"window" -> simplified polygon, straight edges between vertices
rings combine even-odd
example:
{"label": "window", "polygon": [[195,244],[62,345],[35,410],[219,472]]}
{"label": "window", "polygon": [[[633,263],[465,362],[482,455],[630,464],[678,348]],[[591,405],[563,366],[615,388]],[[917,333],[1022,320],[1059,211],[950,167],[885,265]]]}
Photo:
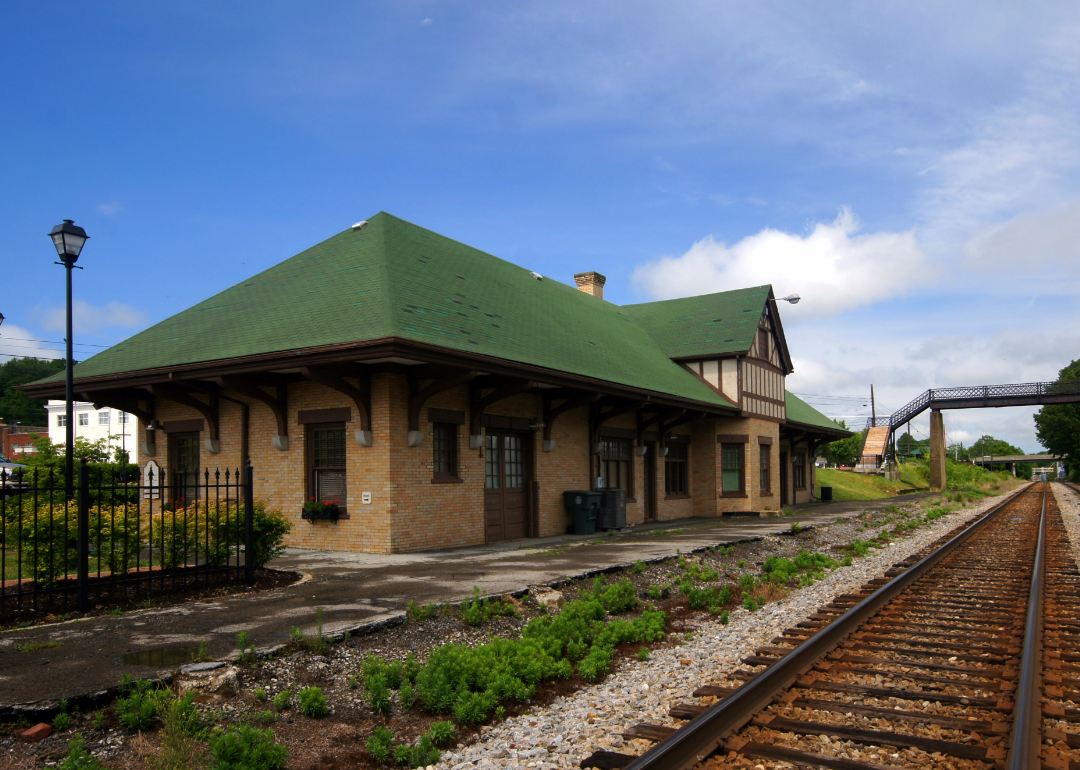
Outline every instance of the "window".
{"label": "window", "polygon": [[67,418],[66,414],[59,414],[56,418],[57,427],[66,427],[67,422]]}
{"label": "window", "polygon": [[759,465],[760,485],[760,491],[768,494],[771,490],[771,473],[770,460],[771,446],[763,444],[760,447],[760,461]]}
{"label": "window", "polygon": [[744,446],[737,444],[722,444],[722,490],[723,494],[736,495],[745,494],[744,479]]}
{"label": "window", "polygon": [[767,360],[769,360],[769,335],[768,331],[759,328],[758,335],[758,353],[760,358]]}
{"label": "window", "polygon": [[78,425],[83,426],[89,426],[89,413],[78,413]]}
{"label": "window", "polygon": [[127,413],[120,412],[118,415],[118,422],[122,424],[128,424],[130,415]]}
{"label": "window", "polygon": [[633,492],[631,482],[631,443],[629,439],[606,438],[601,440],[600,467],[600,487],[605,488],[619,488],[627,490],[627,498],[633,498]]}
{"label": "window", "polygon": [[172,476],[170,498],[175,501],[194,502],[199,499],[200,461],[199,432],[179,432],[168,435],[169,470]]}
{"label": "window", "polygon": [[345,512],[346,504],[346,433],[344,423],[324,423],[307,425],[309,480],[308,496],[320,501],[337,501],[341,512]]}
{"label": "window", "polygon": [[666,497],[688,497],[688,444],[668,444],[668,454],[665,459]]}
{"label": "window", "polygon": [[793,455],[793,473],[794,487],[797,489],[806,489],[806,455],[803,453],[797,453]]}
{"label": "window", "polygon": [[434,423],[433,428],[433,482],[456,482],[461,480],[458,475],[457,442],[457,425],[443,423]]}
{"label": "window", "polygon": [[98,412],[98,425],[110,425],[110,415],[108,411]]}

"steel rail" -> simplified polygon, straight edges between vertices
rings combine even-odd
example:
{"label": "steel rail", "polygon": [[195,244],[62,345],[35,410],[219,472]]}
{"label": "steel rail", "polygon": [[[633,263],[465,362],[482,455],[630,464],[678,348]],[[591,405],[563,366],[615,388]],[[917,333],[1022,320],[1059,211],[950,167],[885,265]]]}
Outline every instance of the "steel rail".
{"label": "steel rail", "polygon": [[755,714],[770,705],[777,694],[784,690],[860,626],[932,568],[1030,488],[1025,486],[988,511],[971,525],[930,554],[874,592],[733,693],[694,719],[681,729],[626,765],[623,770],[684,770],[702,761],[719,747],[725,739],[752,719]]}
{"label": "steel rail", "polygon": [[1048,482],[1043,482],[1043,489],[1038,538],[1025,626],[1023,647],[1010,741],[1010,747],[1006,762],[1007,770],[1022,770],[1041,767],[1042,719],[1043,616],[1043,594],[1045,579],[1046,543],[1046,521]]}

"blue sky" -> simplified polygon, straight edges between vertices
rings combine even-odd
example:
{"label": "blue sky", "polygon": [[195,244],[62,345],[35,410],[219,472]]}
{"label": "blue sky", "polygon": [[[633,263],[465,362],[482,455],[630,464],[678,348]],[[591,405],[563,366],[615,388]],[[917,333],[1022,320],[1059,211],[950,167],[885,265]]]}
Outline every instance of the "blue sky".
{"label": "blue sky", "polygon": [[[796,393],[859,396],[874,384],[884,412],[898,408],[926,388],[1047,379],[1080,353],[1080,83],[1080,7],[1073,3],[984,4],[980,3],[568,3],[548,2],[6,3],[0,11],[0,170],[0,254],[4,267],[0,353],[50,355],[17,338],[58,340],[63,278],[43,234],[63,218],[72,218],[92,235],[77,272],[77,342],[109,345],[382,209],[565,282],[584,269],[607,274],[606,298],[621,304],[771,282],[780,294],[799,292],[804,302],[781,309],[797,368],[788,385]],[[951,438],[967,440],[987,432],[1034,450],[1031,409],[951,412],[945,422]],[[870,411],[852,400],[824,411],[851,418]]]}

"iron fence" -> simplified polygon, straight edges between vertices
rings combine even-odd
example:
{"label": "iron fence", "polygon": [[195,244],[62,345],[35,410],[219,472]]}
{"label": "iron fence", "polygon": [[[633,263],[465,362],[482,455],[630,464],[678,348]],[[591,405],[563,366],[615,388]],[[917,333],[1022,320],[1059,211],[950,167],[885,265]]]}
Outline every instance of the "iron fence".
{"label": "iron fence", "polygon": [[84,460],[78,468],[74,497],[68,500],[64,474],[53,469],[0,474],[0,618],[22,613],[86,611],[94,604],[117,604],[161,594],[204,589],[221,583],[254,582],[253,468],[170,474],[150,468],[144,473],[88,466]]}

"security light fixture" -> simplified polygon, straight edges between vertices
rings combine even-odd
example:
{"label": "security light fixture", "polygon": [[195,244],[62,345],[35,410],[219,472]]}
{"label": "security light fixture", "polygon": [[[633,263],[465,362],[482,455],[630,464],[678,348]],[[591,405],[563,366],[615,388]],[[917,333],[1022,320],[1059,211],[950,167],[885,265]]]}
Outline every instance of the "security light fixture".
{"label": "security light fixture", "polygon": [[84,229],[73,224],[73,220],[65,219],[62,224],[55,226],[49,233],[59,256],[64,264],[75,264],[88,237]]}
{"label": "security light fixture", "polygon": [[797,304],[801,299],[799,295],[794,293],[780,299],[777,301],[785,301],[789,302],[793,305]]}

